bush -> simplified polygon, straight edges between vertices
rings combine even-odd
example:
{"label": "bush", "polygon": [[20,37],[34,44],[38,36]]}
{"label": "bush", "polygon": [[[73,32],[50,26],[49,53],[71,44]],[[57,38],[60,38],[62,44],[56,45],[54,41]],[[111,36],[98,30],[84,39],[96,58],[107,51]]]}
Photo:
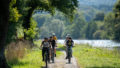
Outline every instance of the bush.
{"label": "bush", "polygon": [[11,42],[6,48],[5,54],[6,56],[7,61],[13,64],[17,63],[18,61],[18,59],[23,58],[28,48],[29,49],[30,49],[32,45],[31,46],[31,42],[27,41],[19,41],[15,42]]}

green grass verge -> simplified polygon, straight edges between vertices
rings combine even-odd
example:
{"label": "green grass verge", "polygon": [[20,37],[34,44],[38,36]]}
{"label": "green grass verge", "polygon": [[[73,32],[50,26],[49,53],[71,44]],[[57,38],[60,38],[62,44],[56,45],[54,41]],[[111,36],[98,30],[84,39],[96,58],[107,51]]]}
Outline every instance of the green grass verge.
{"label": "green grass verge", "polygon": [[34,42],[35,46],[40,47],[42,40],[37,40],[35,41]]}
{"label": "green grass verge", "polygon": [[36,50],[34,51],[29,51],[23,59],[19,59],[18,62],[14,63],[16,64],[11,64],[9,63],[11,67],[12,68],[42,68],[43,65],[44,67],[44,62],[42,62],[41,50]]}
{"label": "green grass verge", "polygon": [[103,48],[100,48],[92,47],[88,45],[75,45],[77,46],[73,48],[73,54],[77,59],[78,63],[80,66],[80,68],[120,68],[120,55],[116,51]]}
{"label": "green grass verge", "polygon": [[63,44],[58,44],[57,48],[60,49],[65,50],[65,48]]}

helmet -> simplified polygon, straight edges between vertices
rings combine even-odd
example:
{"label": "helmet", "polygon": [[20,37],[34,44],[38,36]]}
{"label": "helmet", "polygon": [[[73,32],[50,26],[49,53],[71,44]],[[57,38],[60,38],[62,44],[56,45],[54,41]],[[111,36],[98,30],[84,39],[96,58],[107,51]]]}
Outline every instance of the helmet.
{"label": "helmet", "polygon": [[69,35],[68,33],[66,37],[70,37],[70,33]]}
{"label": "helmet", "polygon": [[53,37],[55,34],[56,33],[52,33]]}

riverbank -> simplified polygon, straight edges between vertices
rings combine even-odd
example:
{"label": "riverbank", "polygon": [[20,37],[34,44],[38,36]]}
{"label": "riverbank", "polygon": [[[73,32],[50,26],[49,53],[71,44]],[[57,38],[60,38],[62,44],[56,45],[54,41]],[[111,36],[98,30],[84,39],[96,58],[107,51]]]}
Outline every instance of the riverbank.
{"label": "riverbank", "polygon": [[102,48],[94,47],[87,45],[83,44],[85,45],[79,44],[81,45],[76,45],[73,49],[73,54],[77,59],[78,63],[81,68],[120,68],[120,55],[116,49],[112,49],[112,50],[106,48]]}

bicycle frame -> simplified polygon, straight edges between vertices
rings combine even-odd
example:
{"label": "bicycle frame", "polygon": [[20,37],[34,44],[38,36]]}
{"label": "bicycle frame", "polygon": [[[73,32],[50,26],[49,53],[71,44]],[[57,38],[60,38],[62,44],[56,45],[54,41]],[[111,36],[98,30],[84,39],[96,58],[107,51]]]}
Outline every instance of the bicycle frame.
{"label": "bicycle frame", "polygon": [[71,46],[68,46],[68,57],[67,55],[68,59],[68,62],[71,63],[72,51],[72,50]]}
{"label": "bicycle frame", "polygon": [[51,58],[53,63],[54,63],[54,59],[55,55],[53,47],[51,53],[52,54]]}

